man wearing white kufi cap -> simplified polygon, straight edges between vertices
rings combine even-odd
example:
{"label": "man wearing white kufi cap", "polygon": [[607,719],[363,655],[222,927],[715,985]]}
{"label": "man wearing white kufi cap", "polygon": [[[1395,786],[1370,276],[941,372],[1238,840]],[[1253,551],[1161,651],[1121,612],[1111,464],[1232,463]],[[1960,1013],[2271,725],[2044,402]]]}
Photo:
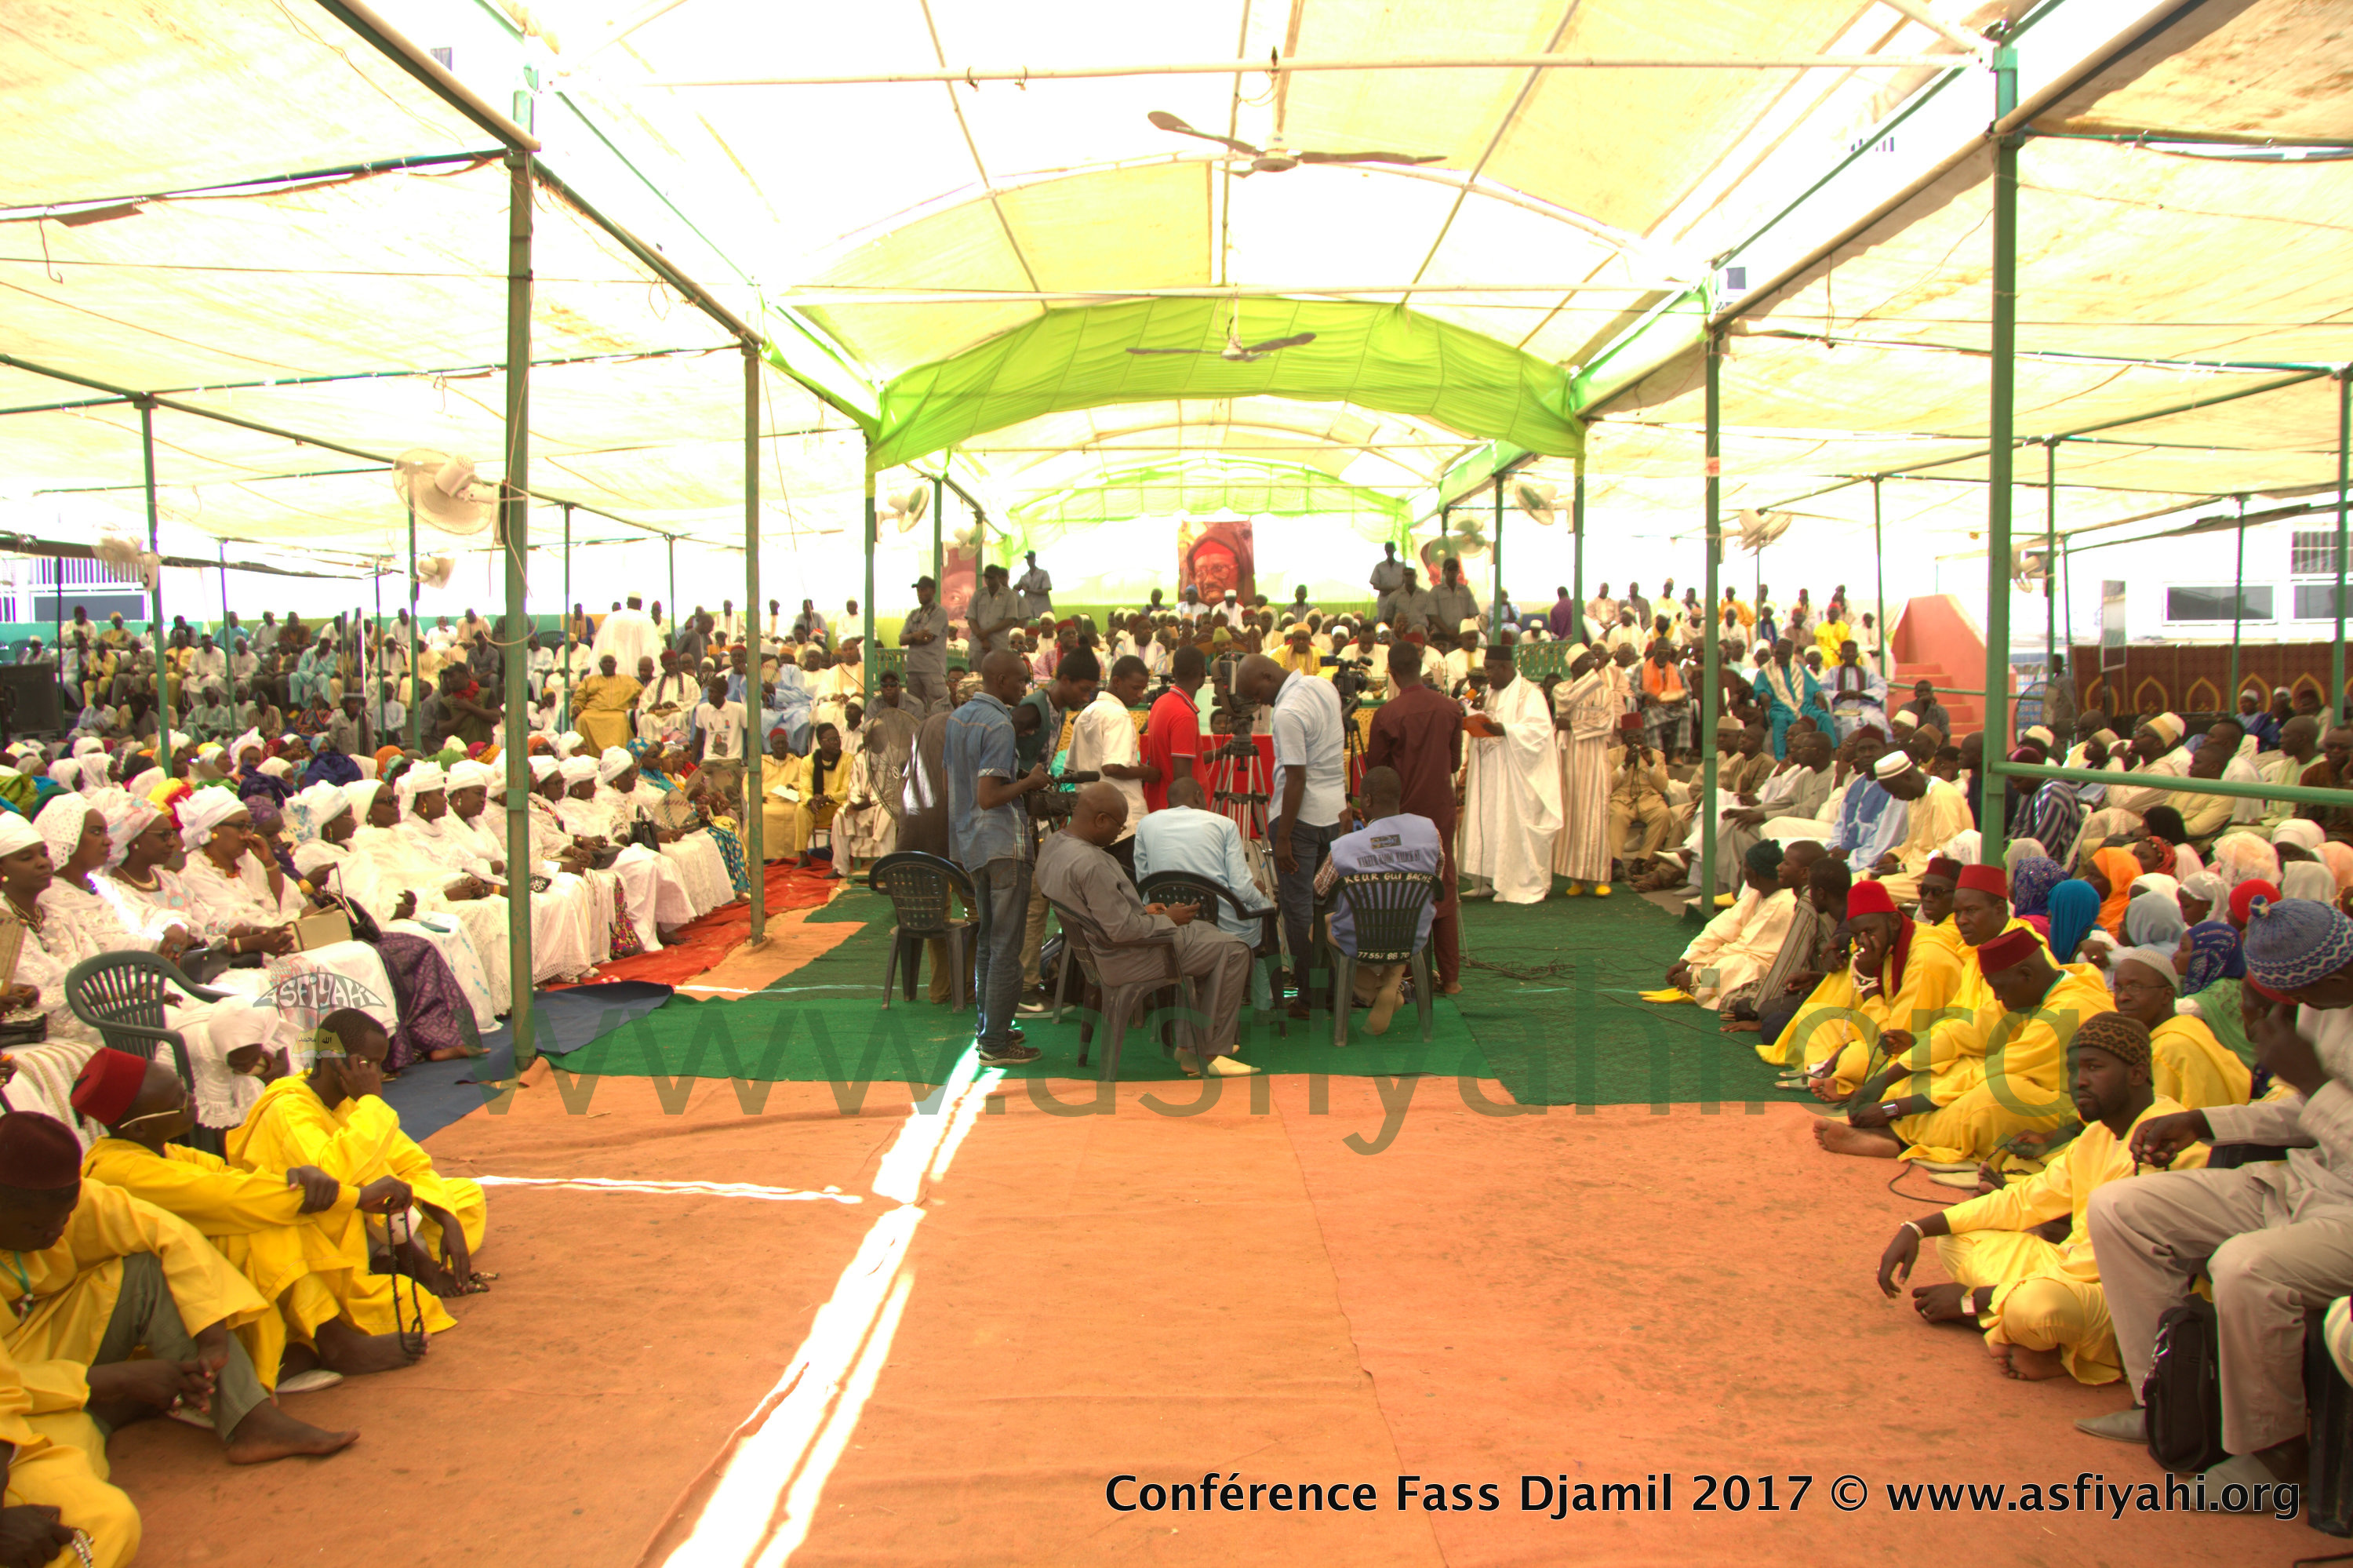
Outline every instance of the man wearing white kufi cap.
{"label": "man wearing white kufi cap", "polygon": [[598,800],[606,804],[618,829],[615,842],[627,838],[636,821],[651,821],[659,838],[661,858],[674,869],[698,916],[733,900],[735,895],[723,857],[706,830],[682,831],[668,824],[660,814],[665,796],[642,783],[636,758],[623,747],[608,747],[598,759]]}
{"label": "man wearing white kufi cap", "polygon": [[1874,774],[1881,789],[1906,807],[1905,835],[1871,865],[1849,858],[1850,870],[1857,876],[1876,875],[1898,905],[1917,902],[1919,875],[1954,836],[1970,828],[1973,819],[1966,798],[1956,785],[1930,776],[1901,749],[1885,752],[1875,764]]}
{"label": "man wearing white kufi cap", "polygon": [[567,792],[558,809],[560,821],[576,838],[623,848],[608,869],[619,879],[628,913],[646,951],[659,950],[662,930],[673,930],[693,919],[696,911],[676,870],[662,858],[638,845],[628,844],[626,825],[618,822],[617,798],[610,789],[599,790],[597,760],[581,756],[565,759],[558,770]]}
{"label": "man wearing white kufi cap", "polygon": [[2105,786],[2104,807],[2141,815],[2166,800],[2171,792],[2170,784],[2141,784],[2143,779],[2169,780],[2188,777],[2193,758],[2192,751],[2182,744],[2186,726],[2177,714],[2158,713],[2134,727],[2129,747],[2130,769],[2118,782]]}

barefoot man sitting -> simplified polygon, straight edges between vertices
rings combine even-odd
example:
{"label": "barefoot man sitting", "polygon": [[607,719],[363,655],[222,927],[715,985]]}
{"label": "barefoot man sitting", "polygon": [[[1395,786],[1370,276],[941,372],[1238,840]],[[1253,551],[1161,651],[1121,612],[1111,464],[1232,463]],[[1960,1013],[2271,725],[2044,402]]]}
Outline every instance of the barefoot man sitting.
{"label": "barefoot man sitting", "polygon": [[[1877,1282],[1891,1299],[1912,1271],[1923,1239],[1931,1239],[1953,1283],[1917,1287],[1911,1291],[1915,1308],[1929,1323],[1967,1322],[1984,1329],[1986,1347],[2006,1375],[2032,1382],[2067,1374],[2088,1385],[2116,1382],[2122,1374],[2121,1361],[2084,1216],[2095,1189],[2139,1173],[2130,1149],[2132,1134],[2146,1119],[2177,1114],[2179,1106],[2154,1094],[2149,1031],[2123,1013],[2099,1013],[2082,1022],[2072,1042],[2073,1099],[2085,1128],[2040,1173],[1900,1227],[1883,1253]],[[2194,1143],[2176,1154],[2169,1170],[2202,1168],[2210,1151]],[[2038,1232],[2067,1221],[2064,1240],[2055,1244]]]}
{"label": "barefoot man sitting", "polygon": [[[0,1249],[14,1255],[0,1272],[0,1300],[11,1308],[3,1340],[23,1380],[34,1416],[84,1410],[102,1433],[166,1411],[206,1412],[234,1465],[332,1453],[357,1440],[357,1431],[324,1431],[287,1415],[269,1400],[234,1329],[267,1310],[261,1299],[208,1242],[180,1220],[116,1188],[82,1177],[80,1142],[63,1123],[34,1112],[0,1114]],[[130,1359],[142,1346],[149,1358]]]}
{"label": "barefoot man sitting", "polygon": [[297,1166],[281,1175],[239,1171],[216,1156],[170,1140],[185,1135],[195,1124],[188,1091],[171,1065],[102,1048],[84,1066],[71,1097],[75,1110],[109,1129],[83,1159],[83,1172],[176,1215],[208,1238],[273,1309],[237,1330],[264,1386],[280,1393],[302,1392],[355,1375],[403,1368],[417,1358],[403,1347],[392,1308],[391,1277],[370,1273],[363,1213],[406,1207],[410,1191],[396,1177],[380,1178],[364,1189],[344,1186],[314,1165]]}
{"label": "barefoot man sitting", "polygon": [[[413,1204],[429,1224],[394,1260],[436,1297],[478,1293],[495,1277],[476,1274],[470,1260],[485,1235],[486,1202],[480,1184],[467,1178],[443,1178],[422,1150],[400,1131],[398,1115],[382,1098],[381,1064],[390,1044],[380,1024],[356,1009],[330,1012],[305,1044],[309,1071],[276,1080],[227,1140],[230,1162],[243,1169],[282,1177],[301,1167],[316,1167],[344,1186],[365,1188],[389,1175],[411,1188]],[[427,1329],[454,1327],[437,1301],[427,1304]]]}

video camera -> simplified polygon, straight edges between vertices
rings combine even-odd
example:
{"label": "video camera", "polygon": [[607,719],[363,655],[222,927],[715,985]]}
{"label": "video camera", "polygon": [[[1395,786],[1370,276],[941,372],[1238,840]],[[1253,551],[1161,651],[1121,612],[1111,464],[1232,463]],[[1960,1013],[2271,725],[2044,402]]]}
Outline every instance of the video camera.
{"label": "video camera", "polygon": [[1024,799],[1033,820],[1058,821],[1067,819],[1074,808],[1078,788],[1101,780],[1102,775],[1096,771],[1075,770],[1058,775],[1050,789],[1030,791]]}

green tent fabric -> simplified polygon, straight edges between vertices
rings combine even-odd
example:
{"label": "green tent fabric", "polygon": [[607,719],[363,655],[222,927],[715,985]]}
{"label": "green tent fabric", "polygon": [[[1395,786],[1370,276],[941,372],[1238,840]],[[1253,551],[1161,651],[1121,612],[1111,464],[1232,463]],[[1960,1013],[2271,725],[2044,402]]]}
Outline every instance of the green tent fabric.
{"label": "green tent fabric", "polygon": [[[900,466],[992,430],[1047,413],[1134,402],[1267,395],[1309,401],[1335,401],[1427,418],[1469,436],[1498,440],[1546,456],[1575,457],[1583,446],[1567,371],[1482,334],[1394,305],[1345,301],[1162,299],[1057,310],[950,358],[914,367],[883,387],[878,434],[869,450],[870,471]],[[1315,341],[1240,363],[1219,355],[1238,311],[1240,340],[1246,344],[1311,332]],[[1130,354],[1131,347],[1204,352]]]}
{"label": "green tent fabric", "polygon": [[1108,523],[1184,513],[1252,515],[1371,514],[1393,526],[1407,518],[1407,504],[1398,497],[1343,482],[1326,471],[1302,464],[1224,461],[1212,464],[1158,464],[1108,473],[1094,482],[1033,498],[1011,507],[1010,521],[1020,526]]}

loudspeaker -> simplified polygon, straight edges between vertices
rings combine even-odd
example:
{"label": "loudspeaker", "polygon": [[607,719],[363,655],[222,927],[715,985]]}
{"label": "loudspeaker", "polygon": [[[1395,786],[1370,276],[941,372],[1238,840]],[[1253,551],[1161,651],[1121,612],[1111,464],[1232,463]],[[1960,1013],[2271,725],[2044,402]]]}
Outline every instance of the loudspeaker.
{"label": "loudspeaker", "polygon": [[8,727],[13,736],[59,735],[65,726],[56,666],[51,662],[30,665],[0,664],[0,693],[5,693],[9,710]]}

